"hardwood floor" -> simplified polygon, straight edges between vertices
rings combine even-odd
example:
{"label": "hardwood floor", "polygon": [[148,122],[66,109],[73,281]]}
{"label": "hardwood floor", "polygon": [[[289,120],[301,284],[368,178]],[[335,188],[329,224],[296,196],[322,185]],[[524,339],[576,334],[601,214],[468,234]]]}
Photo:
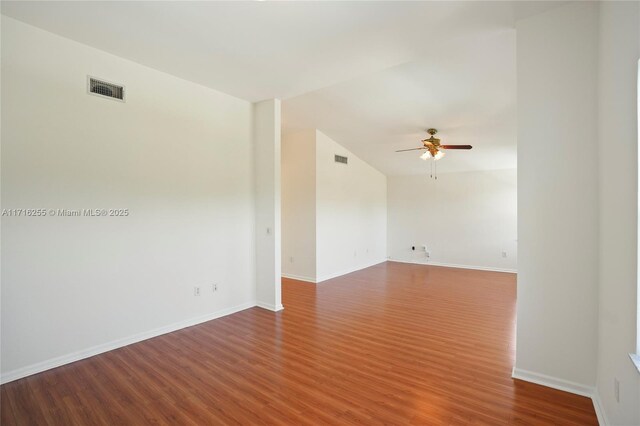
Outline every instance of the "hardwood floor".
{"label": "hardwood floor", "polygon": [[283,279],[283,311],[277,314],[256,308],[174,332],[1,386],[1,419],[3,425],[140,424],[354,424],[484,424],[488,425],[515,424],[597,425],[592,400],[510,378],[514,358],[515,276],[510,274],[421,266],[388,262],[316,285]]}

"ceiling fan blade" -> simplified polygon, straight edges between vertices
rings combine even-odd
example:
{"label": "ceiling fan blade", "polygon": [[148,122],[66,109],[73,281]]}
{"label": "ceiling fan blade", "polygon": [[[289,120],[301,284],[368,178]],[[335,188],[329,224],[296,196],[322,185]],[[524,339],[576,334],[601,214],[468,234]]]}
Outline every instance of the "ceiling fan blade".
{"label": "ceiling fan blade", "polygon": [[455,149],[468,150],[472,149],[472,146],[470,145],[441,145],[440,147],[444,149]]}
{"label": "ceiling fan blade", "polygon": [[427,148],[424,147],[419,147],[421,148],[406,149],[394,151],[397,152],[401,152],[417,150],[422,150]]}

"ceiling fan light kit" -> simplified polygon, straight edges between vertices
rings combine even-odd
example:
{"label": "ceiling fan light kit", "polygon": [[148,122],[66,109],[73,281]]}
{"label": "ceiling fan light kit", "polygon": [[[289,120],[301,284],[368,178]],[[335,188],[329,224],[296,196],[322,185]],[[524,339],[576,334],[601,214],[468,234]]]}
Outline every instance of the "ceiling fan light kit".
{"label": "ceiling fan light kit", "polygon": [[[453,149],[468,150],[472,149],[472,145],[442,145],[439,139],[434,136],[437,132],[437,129],[433,128],[429,128],[427,132],[430,136],[429,138],[422,140],[423,146],[418,148],[398,150],[395,152],[401,152],[419,150],[427,150],[419,157],[424,160],[432,159],[434,162],[444,157],[445,155],[444,149]],[[431,168],[432,170],[431,177],[434,177],[433,171],[434,167],[432,162]],[[436,174],[434,179],[438,179]]]}

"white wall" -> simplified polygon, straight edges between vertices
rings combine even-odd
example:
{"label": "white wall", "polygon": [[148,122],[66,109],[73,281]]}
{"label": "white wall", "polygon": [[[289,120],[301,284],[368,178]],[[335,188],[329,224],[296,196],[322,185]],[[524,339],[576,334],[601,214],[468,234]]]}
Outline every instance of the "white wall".
{"label": "white wall", "polygon": [[589,2],[574,2],[517,22],[518,133],[518,237],[519,241],[516,376],[542,379],[546,376],[556,379],[554,383],[588,392],[596,382],[597,330],[598,224],[597,63],[598,4]]}
{"label": "white wall", "polygon": [[[283,208],[283,274],[288,277],[319,282],[385,261],[386,255],[387,205],[386,201],[387,181],[384,175],[317,130],[308,130],[285,135],[283,139]],[[335,162],[335,154],[348,157],[348,165]]]}
{"label": "white wall", "polygon": [[[387,177],[363,161],[318,130],[316,142],[316,220],[317,255],[316,278],[321,281],[382,262],[386,260],[387,226]],[[335,154],[348,157],[348,166],[334,161]]]}
{"label": "white wall", "polygon": [[314,282],[316,278],[316,168],[316,130],[304,130],[283,135],[282,146],[282,274],[288,277]]}
{"label": "white wall", "polygon": [[282,310],[281,295],[281,133],[281,111],[280,100],[273,99],[255,103],[253,111],[254,117],[253,137],[254,143],[255,190],[256,260],[256,297],[258,306],[275,311]]}
{"label": "white wall", "polygon": [[[598,358],[598,371],[597,386],[603,407],[610,424],[621,425],[640,425],[640,376],[628,358],[628,353],[635,352],[637,332],[637,191],[638,170],[637,95],[638,61],[640,57],[640,8],[638,2],[602,2],[600,8],[599,112],[600,214],[599,252],[600,264]],[[614,392],[614,377],[620,381],[620,403],[616,402]]]}
{"label": "white wall", "polygon": [[[237,99],[31,27],[2,16],[2,207],[58,209],[129,208],[129,217],[2,217],[1,357],[3,381],[117,345],[255,304],[253,179],[252,166],[252,104]],[[91,96],[86,93],[87,74],[127,85],[126,103]],[[201,286],[201,296],[194,297],[194,286]],[[214,293],[211,284],[219,283],[218,293]]]}
{"label": "white wall", "polygon": [[[517,268],[517,169],[440,174],[438,181],[425,176],[396,176],[388,178],[388,251],[390,259],[407,262],[510,271],[515,272]],[[429,254],[427,258],[423,245],[427,247]]]}

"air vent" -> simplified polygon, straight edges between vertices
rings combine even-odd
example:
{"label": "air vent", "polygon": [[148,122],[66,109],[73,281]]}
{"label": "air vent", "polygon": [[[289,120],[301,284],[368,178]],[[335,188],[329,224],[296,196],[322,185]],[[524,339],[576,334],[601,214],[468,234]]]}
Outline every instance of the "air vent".
{"label": "air vent", "polygon": [[124,86],[117,85],[103,80],[94,78],[92,77],[88,77],[88,92],[94,95],[124,101]]}
{"label": "air vent", "polygon": [[336,163],[340,163],[347,164],[348,162],[348,157],[337,155],[335,155],[335,161]]}

